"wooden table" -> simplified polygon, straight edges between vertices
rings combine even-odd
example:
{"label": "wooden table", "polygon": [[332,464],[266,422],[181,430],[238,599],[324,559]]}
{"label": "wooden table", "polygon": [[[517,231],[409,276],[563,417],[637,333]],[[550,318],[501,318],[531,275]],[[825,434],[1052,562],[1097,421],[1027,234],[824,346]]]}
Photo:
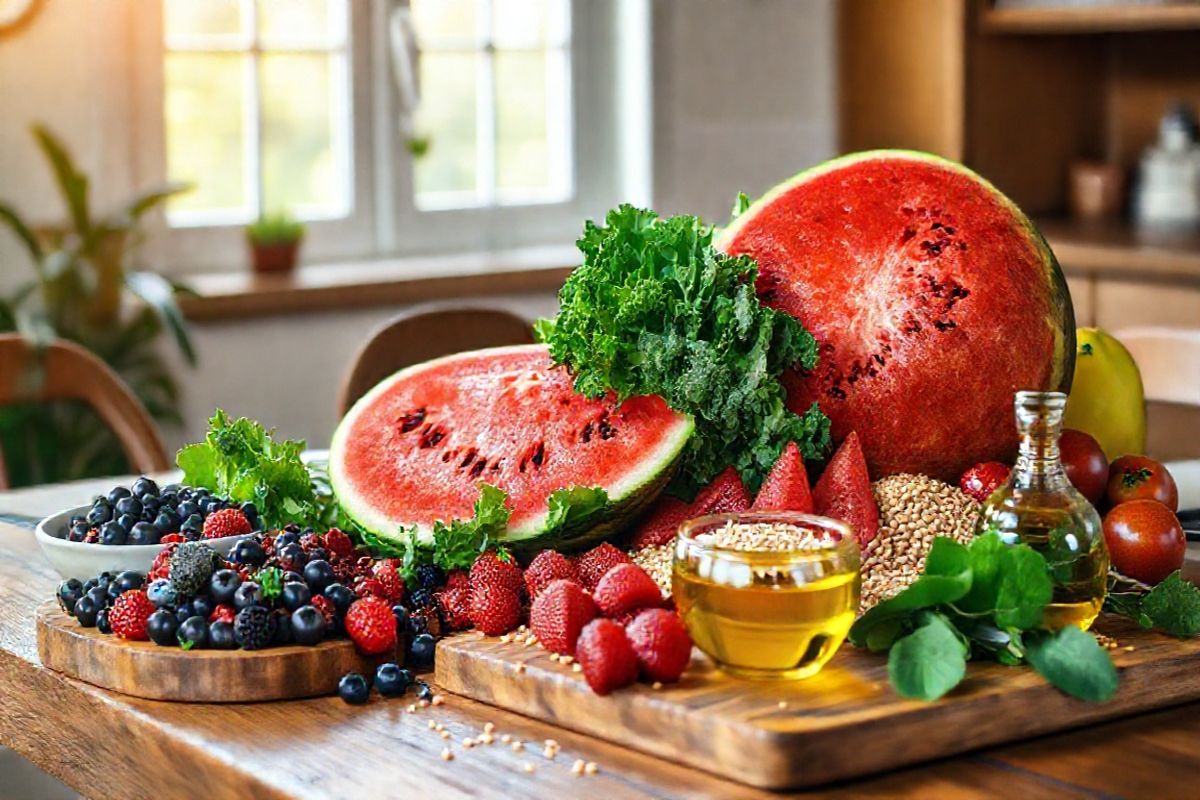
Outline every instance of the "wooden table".
{"label": "wooden table", "polygon": [[[101,690],[45,669],[38,661],[33,620],[35,606],[52,596],[58,579],[34,541],[29,520],[86,500],[115,483],[110,479],[0,494],[0,740],[86,796],[143,798],[208,797],[437,797],[714,798],[775,796],[450,695],[443,705],[407,712],[407,701],[380,701],[354,708],[333,697],[261,704],[195,705],[140,700]],[[1194,797],[1194,778],[1200,770],[1200,703],[989,750],[808,793],[816,797],[907,796],[962,798],[997,796],[1031,798]],[[455,741],[480,733],[485,723],[531,745],[519,753],[497,744],[470,749],[454,744],[454,761],[440,759],[446,743],[428,726],[431,720],[444,724]],[[598,763],[595,776],[574,777],[570,767],[577,758]],[[556,738],[562,749],[554,761],[543,759],[541,742]],[[887,747],[887,741],[847,741],[845,747]]]}

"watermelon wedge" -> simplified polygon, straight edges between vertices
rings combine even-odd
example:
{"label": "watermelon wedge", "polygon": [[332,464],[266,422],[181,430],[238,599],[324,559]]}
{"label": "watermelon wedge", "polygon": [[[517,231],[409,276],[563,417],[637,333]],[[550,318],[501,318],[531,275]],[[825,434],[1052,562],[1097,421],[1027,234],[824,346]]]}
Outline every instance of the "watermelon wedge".
{"label": "watermelon wedge", "polygon": [[631,541],[631,547],[635,549],[666,544],[677,535],[679,525],[686,520],[709,514],[738,512],[747,510],[750,505],[750,497],[736,470],[732,467],[728,467],[703,489],[690,504],[676,498],[664,496],[657,501],[635,532]]}
{"label": "watermelon wedge", "polygon": [[[410,367],[381,382],[354,405],[339,425],[332,440],[329,461],[331,484],[341,505],[356,522],[376,535],[395,539],[414,526],[419,538],[429,542],[434,520],[470,519],[483,482],[505,491],[511,513],[505,537],[514,549],[579,549],[609,534],[652,501],[669,479],[694,426],[690,418],[672,411],[660,397],[589,399],[573,392],[571,375],[552,365],[545,346],[531,345],[465,352]],[[574,487],[600,487],[607,493],[607,506],[581,520],[562,513],[551,515],[547,504],[553,492]]]}
{"label": "watermelon wedge", "polygon": [[866,462],[858,436],[852,430],[831,459],[813,491],[813,500],[818,514],[845,522],[853,528],[860,544],[864,546],[875,538],[879,527],[879,515],[872,491]]}
{"label": "watermelon wedge", "polygon": [[802,456],[798,447],[794,442],[789,442],[779,457],[761,486],[752,506],[752,511],[783,511],[813,513],[814,505]]}

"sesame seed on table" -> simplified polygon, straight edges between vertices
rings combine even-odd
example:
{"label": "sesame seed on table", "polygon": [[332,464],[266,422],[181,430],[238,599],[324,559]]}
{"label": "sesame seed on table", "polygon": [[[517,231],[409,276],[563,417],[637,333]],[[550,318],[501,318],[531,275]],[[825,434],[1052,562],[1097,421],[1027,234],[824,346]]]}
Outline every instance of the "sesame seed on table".
{"label": "sesame seed on table", "polygon": [[[375,698],[365,706],[349,706],[334,696],[255,704],[182,704],[136,699],[93,687],[41,667],[37,653],[33,610],[51,596],[59,579],[41,555],[29,527],[14,524],[85,500],[114,481],[107,479],[0,494],[0,586],[0,744],[10,747],[86,796],[142,798],[189,797],[383,797],[764,798],[787,796],[755,789],[434,689],[442,699],[425,707]],[[976,797],[997,795],[1030,797],[1167,796],[1192,779],[1200,765],[1200,751],[1179,744],[1200,739],[1200,702],[1160,712],[980,752],[805,793],[817,797],[898,796]],[[509,748],[517,740],[525,745],[519,753]]]}

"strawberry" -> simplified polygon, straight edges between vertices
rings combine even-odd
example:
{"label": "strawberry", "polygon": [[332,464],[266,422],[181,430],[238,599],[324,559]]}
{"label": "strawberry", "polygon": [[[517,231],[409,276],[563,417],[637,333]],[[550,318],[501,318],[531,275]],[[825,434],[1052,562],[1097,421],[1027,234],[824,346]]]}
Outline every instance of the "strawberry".
{"label": "strawberry", "polygon": [[668,683],[677,681],[690,662],[693,643],[685,626],[676,613],[663,609],[647,609],[640,612],[626,628],[626,634],[636,655],[641,674],[648,680]]}
{"label": "strawberry", "polygon": [[613,567],[625,563],[632,563],[628,555],[611,544],[606,542],[578,556],[575,561],[575,566],[580,580],[583,586],[590,591],[594,590],[602,577]]}
{"label": "strawberry", "polygon": [[533,602],[530,612],[530,628],[539,641],[546,649],[561,655],[573,655],[582,628],[598,615],[596,605],[590,596],[575,582],[565,579],[558,579],[546,586]]}
{"label": "strawberry", "polygon": [[767,476],[757,494],[751,507],[751,511],[782,511],[811,513],[815,510],[802,455],[795,441],[789,441]]}
{"label": "strawberry", "polygon": [[662,594],[656,582],[637,564],[620,564],[608,571],[599,582],[594,592],[594,598],[597,606],[608,618],[614,618],[635,610],[662,605]]}
{"label": "strawberry", "polygon": [[594,620],[584,627],[577,642],[575,658],[581,666],[584,677],[595,694],[606,695],[616,689],[633,684],[637,680],[638,666],[636,654],[623,628],[611,620],[601,618]]}
{"label": "strawberry", "polygon": [[879,525],[879,512],[872,491],[868,468],[857,433],[851,431],[830,459],[812,492],[816,513],[848,523],[863,547],[877,536]]}
{"label": "strawberry", "polygon": [[374,579],[379,582],[387,599],[394,604],[400,603],[404,598],[406,586],[404,581],[391,560],[380,560],[374,567]]}
{"label": "strawberry", "polygon": [[518,593],[497,583],[478,585],[472,585],[470,592],[469,617],[476,628],[486,635],[493,636],[501,635],[515,629],[521,622],[521,602]]}
{"label": "strawberry", "polygon": [[984,462],[969,468],[960,478],[959,487],[967,494],[982,503],[1000,486],[1007,482],[1010,472],[1009,467],[999,462]]}
{"label": "strawberry", "polygon": [[668,496],[661,496],[641,522],[634,534],[630,544],[634,550],[665,544],[675,538],[680,523],[688,519],[709,514],[744,511],[750,507],[750,498],[736,469],[728,467],[701,490],[690,504]]}
{"label": "strawberry", "polygon": [[445,589],[470,588],[470,577],[466,570],[457,569],[452,571],[447,575]]}
{"label": "strawberry", "polygon": [[223,603],[215,606],[208,619],[209,623],[220,621],[232,624],[235,619],[237,610],[231,605]]}
{"label": "strawberry", "polygon": [[339,529],[333,527],[324,536],[325,547],[331,555],[341,558],[351,558],[354,554],[355,548],[353,542],[348,535]]}
{"label": "strawberry", "polygon": [[555,581],[561,579],[578,582],[578,574],[574,565],[562,554],[553,550],[542,550],[530,563],[524,573],[524,581],[530,598],[536,598],[539,593]]}
{"label": "strawberry", "polygon": [[452,586],[448,584],[445,588],[434,594],[434,598],[440,609],[447,626],[454,630],[464,630],[471,627],[470,609],[471,593],[468,585],[458,585]]}
{"label": "strawberry", "polygon": [[202,537],[206,539],[214,539],[251,533],[253,529],[244,512],[237,508],[225,508],[211,513],[203,522]]}
{"label": "strawberry", "polygon": [[379,655],[387,652],[395,647],[397,640],[397,623],[390,604],[384,599],[372,596],[367,596],[354,601],[346,612],[345,621],[346,632],[361,652],[367,655]]}
{"label": "strawberry", "polygon": [[126,591],[116,598],[109,615],[112,632],[118,637],[133,641],[148,641],[147,620],[157,609],[149,600],[145,591],[139,589]]}
{"label": "strawberry", "polygon": [[498,586],[508,589],[519,597],[524,587],[522,571],[511,555],[506,550],[486,551],[479,556],[472,565],[469,575],[471,585],[475,591],[484,586]]}

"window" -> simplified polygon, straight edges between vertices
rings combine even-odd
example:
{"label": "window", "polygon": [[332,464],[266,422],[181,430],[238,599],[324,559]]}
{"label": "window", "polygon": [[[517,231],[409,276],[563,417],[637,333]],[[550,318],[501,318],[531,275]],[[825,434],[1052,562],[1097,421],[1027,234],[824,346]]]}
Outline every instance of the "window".
{"label": "window", "polygon": [[352,193],[351,132],[348,67],[348,12],[346,0],[164,0],[164,116],[167,177],[193,184],[195,189],[170,201],[167,218],[172,226],[245,224],[265,212],[287,211],[305,220],[342,218],[350,214]]}
{"label": "window", "polygon": [[417,135],[429,138],[429,149],[414,165],[414,192],[417,208],[433,209],[564,201],[572,194],[570,64],[570,3],[566,0],[412,0],[413,19],[420,48],[421,106],[417,124]]}

